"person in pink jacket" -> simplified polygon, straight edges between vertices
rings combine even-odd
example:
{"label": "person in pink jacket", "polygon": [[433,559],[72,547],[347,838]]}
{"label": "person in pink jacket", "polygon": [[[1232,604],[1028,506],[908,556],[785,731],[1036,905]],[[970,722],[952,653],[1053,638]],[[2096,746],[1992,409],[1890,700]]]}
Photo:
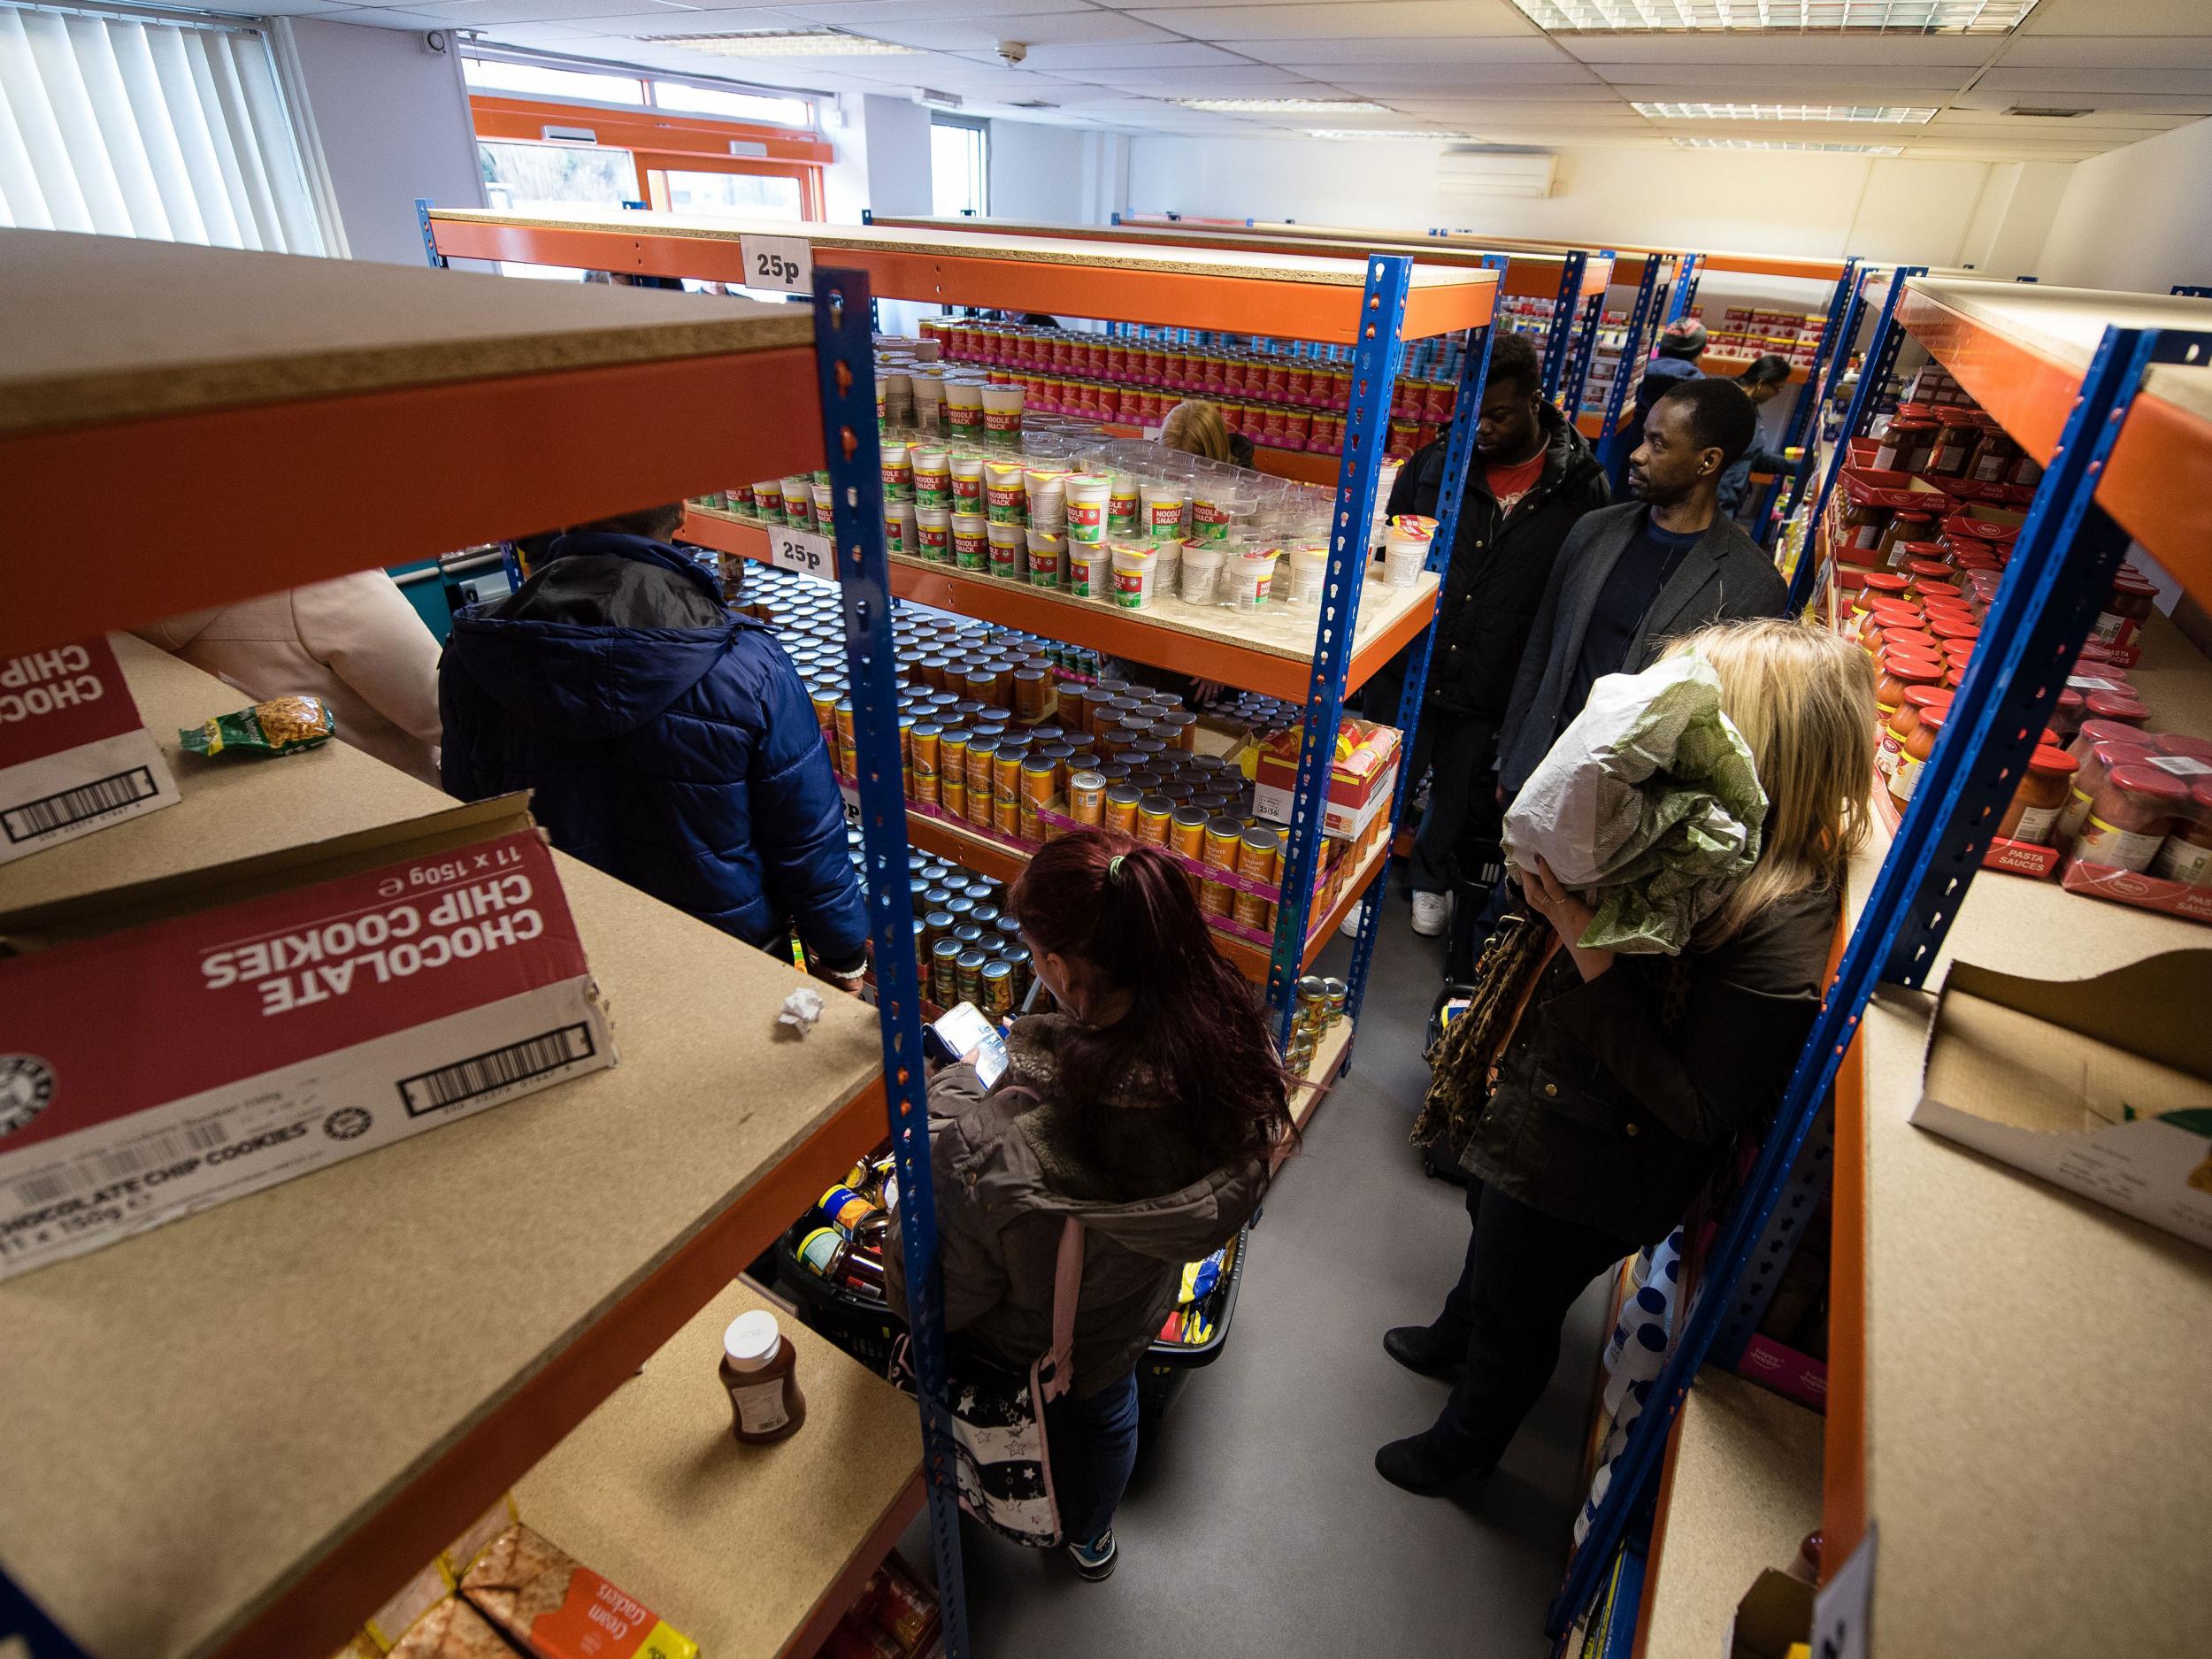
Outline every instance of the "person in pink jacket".
{"label": "person in pink jacket", "polygon": [[436,685],[440,645],[388,574],[373,570],[177,617],[137,630],[139,637],[239,687],[252,701],[302,693],[323,699],[336,717],[338,738],[435,787],[439,786],[438,751],[442,731]]}

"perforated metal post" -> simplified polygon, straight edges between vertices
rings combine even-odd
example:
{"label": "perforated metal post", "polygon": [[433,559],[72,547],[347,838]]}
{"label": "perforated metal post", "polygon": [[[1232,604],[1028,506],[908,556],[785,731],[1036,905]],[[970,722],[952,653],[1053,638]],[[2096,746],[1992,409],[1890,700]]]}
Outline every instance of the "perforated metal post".
{"label": "perforated metal post", "polygon": [[2212,285],[2185,284],[2174,284],[2170,291],[2172,296],[2198,298],[2212,298]]}
{"label": "perforated metal post", "polygon": [[[1809,446],[1820,400],[1824,370],[1838,346],[1843,315],[1856,289],[1858,261],[1855,258],[1847,259],[1833,289],[1825,314],[1821,340],[1785,427],[1784,448]],[[1802,497],[1809,469],[1801,471],[1794,480],[1776,479],[1761,492],[1751,530],[1763,546],[1769,546],[1777,520],[1774,512],[1776,500],[1787,485],[1790,494],[1788,512],[1793,514]]]}
{"label": "perforated metal post", "polygon": [[1953,706],[1872,888],[1739,1202],[1724,1224],[1678,1337],[1634,1426],[1548,1623],[1560,1631],[1587,1605],[1606,1563],[1632,1518],[1651,1501],[1666,1441],[1693,1379],[1716,1349],[1757,1241],[1765,1236],[1786,1184],[1879,983],[1914,987],[1924,983],[2041,730],[2123,558],[2129,538],[2093,502],[2093,493],[2148,364],[2206,360],[2212,335],[2108,329],[2096,351],[2025,523]]}
{"label": "perforated metal post", "polygon": [[1676,275],[1671,288],[1671,296],[1664,321],[1670,325],[1686,317],[1696,291],[1698,271],[1702,257],[1694,254],[1679,255]]}
{"label": "perforated metal post", "polygon": [[911,1336],[923,1423],[925,1480],[949,1659],[968,1655],[955,1454],[941,1403],[946,1379],[945,1337],[927,1122],[927,1092],[920,997],[907,885],[909,861],[887,556],[884,547],[879,449],[875,414],[870,288],[865,273],[818,268],[814,276],[816,346],[826,446],[833,492],[833,524],[854,716],[865,882],[883,1048],[887,1110],[895,1163]]}
{"label": "perforated metal post", "polygon": [[[1386,847],[1394,846],[1413,785],[1412,744],[1424,709],[1426,684],[1463,504],[1467,477],[1474,460],[1477,417],[1484,396],[1490,353],[1496,329],[1495,322],[1471,333],[1463,357],[1437,515],[1438,525],[1425,567],[1440,579],[1429,624],[1408,648],[1405,677],[1396,718],[1405,746],[1391,803]],[[1389,864],[1387,856],[1368,894],[1348,975],[1347,1011],[1356,1025],[1371,964],[1388,885]],[[1502,289],[1507,262],[1503,257],[1488,257],[1483,263],[1498,272]]]}
{"label": "perforated metal post", "polygon": [[1629,449],[1617,429],[1632,390],[1632,380],[1640,380],[1640,369],[1647,354],[1641,349],[1659,297],[1661,255],[1646,255],[1643,272],[1601,419],[1596,449],[1616,495],[1619,492]]}
{"label": "perforated metal post", "polygon": [[0,1571],[0,1651],[12,1651],[12,1644],[19,1644],[27,1659],[88,1659],[84,1651],[4,1574]]}
{"label": "perforated metal post", "polygon": [[1566,254],[1561,280],[1548,324],[1543,357],[1541,392],[1546,400],[1556,403],[1565,378],[1573,347],[1577,313],[1581,288],[1587,269],[1588,255],[1578,250]]}
{"label": "perforated metal post", "polygon": [[1600,256],[1608,262],[1609,284],[1586,298],[1576,329],[1573,352],[1559,405],[1571,421],[1578,421],[1581,411],[1610,283],[1610,273],[1617,256],[1613,250],[1604,250]]}
{"label": "perforated metal post", "polygon": [[433,268],[449,268],[449,262],[438,249],[430,217],[433,204],[430,198],[414,198],[419,234],[423,241],[427,262]]}
{"label": "perforated metal post", "polygon": [[1828,462],[1808,529],[1806,546],[1793,575],[1786,615],[1801,614],[1811,594],[1817,570],[1817,533],[1847,457],[1850,440],[1864,434],[1904,342],[1904,332],[1896,323],[1896,311],[1908,278],[1924,273],[1925,267],[1901,266],[1893,271],[1874,332],[1863,357],[1860,379],[1847,414]]}
{"label": "perforated metal post", "polygon": [[1316,648],[1305,708],[1291,823],[1286,838],[1267,994],[1283,1045],[1288,1046],[1320,848],[1324,802],[1369,555],[1374,501],[1386,446],[1394,386],[1402,353],[1402,328],[1413,263],[1407,256],[1371,255],[1368,259],[1330,541],[1330,556],[1320,603]]}

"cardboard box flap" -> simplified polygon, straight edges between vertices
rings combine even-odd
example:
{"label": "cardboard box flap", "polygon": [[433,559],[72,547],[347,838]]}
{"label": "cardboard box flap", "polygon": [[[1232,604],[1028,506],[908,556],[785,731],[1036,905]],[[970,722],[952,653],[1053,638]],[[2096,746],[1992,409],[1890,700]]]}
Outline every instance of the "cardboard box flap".
{"label": "cardboard box flap", "polygon": [[[2212,950],[2184,950],[2148,957],[2088,979],[2059,981],[2014,975],[1968,963],[1955,964],[1945,983],[1943,1002],[1962,995],[2028,1015],[2045,1025],[2173,1070],[2212,1079],[2212,1025],[2204,1015],[2212,1006]],[[1946,1014],[1939,1005],[1934,1041],[1940,1041]]]}
{"label": "cardboard box flap", "polygon": [[281,892],[533,828],[526,792],[519,792],[268,854],[103,890],[0,915],[0,956],[23,954],[134,926],[219,908],[242,899]]}
{"label": "cardboard box flap", "polygon": [[2034,1015],[1966,993],[1947,991],[1939,1010],[1926,1066],[1925,1090],[1934,1098],[2007,1126],[2049,1133],[2075,1134],[2149,1116],[2212,1104],[2212,1086],[2196,1074],[2161,1064],[2125,1048],[2059,1027]]}

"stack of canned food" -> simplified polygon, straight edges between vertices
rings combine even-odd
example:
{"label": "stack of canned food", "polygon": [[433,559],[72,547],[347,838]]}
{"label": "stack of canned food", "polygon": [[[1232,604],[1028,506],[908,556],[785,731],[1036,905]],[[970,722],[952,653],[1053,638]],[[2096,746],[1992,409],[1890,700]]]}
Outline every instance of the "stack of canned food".
{"label": "stack of canned food", "polygon": [[[1032,961],[1014,917],[1005,910],[1006,885],[950,861],[910,849],[908,881],[913,914],[912,927],[920,989],[926,1001],[942,1010],[968,1001],[995,1021],[1012,1017],[1024,1004],[1034,976]],[[865,858],[859,829],[848,830],[849,856],[856,872],[862,872]]]}
{"label": "stack of canned food", "polygon": [[1286,1067],[1299,1076],[1309,1076],[1322,1037],[1345,1017],[1348,986],[1343,979],[1309,975],[1299,979],[1290,1048],[1285,1057]]}

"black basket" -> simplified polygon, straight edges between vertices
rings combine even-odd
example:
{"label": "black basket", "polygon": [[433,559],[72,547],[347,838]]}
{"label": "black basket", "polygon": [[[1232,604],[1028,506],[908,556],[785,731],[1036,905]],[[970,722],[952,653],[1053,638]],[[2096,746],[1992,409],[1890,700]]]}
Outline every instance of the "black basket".
{"label": "black basket", "polygon": [[1153,1341],[1138,1367],[1140,1417],[1141,1425],[1156,1424],[1194,1371],[1215,1362],[1225,1344],[1237,1299],[1249,1234],[1249,1224],[1238,1233],[1225,1258],[1224,1273],[1213,1290],[1196,1305],[1214,1322],[1213,1334],[1202,1344]]}

